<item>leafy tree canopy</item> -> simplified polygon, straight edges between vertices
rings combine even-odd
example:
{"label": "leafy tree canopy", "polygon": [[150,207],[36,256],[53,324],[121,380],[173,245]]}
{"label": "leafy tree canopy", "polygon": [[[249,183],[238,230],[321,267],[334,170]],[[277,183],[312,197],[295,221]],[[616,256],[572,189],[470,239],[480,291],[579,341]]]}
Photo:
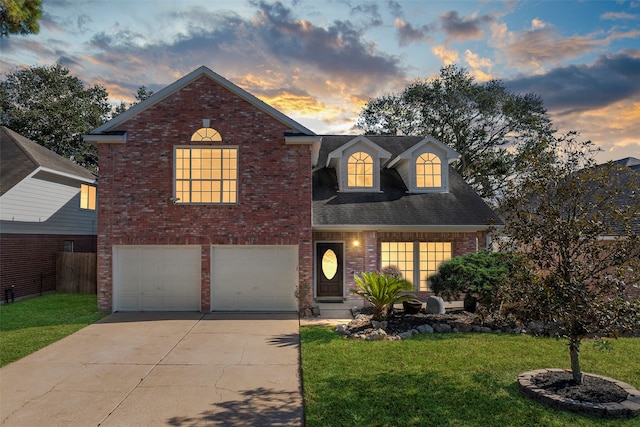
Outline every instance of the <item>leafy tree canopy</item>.
{"label": "leafy tree canopy", "polygon": [[111,118],[114,118],[123,113],[135,105],[145,100],[154,94],[154,91],[148,89],[144,86],[139,87],[135,96],[136,102],[128,104],[123,101],[121,101],[119,105],[116,105],[111,115]]}
{"label": "leafy tree canopy", "polygon": [[455,167],[470,185],[484,198],[493,199],[500,191],[505,178],[511,174],[522,152],[530,149],[553,134],[552,125],[540,97],[533,94],[520,95],[509,92],[500,81],[495,80],[485,83],[478,83],[463,69],[453,66],[441,68],[439,76],[431,80],[423,80],[412,83],[400,94],[386,95],[369,101],[360,114],[358,125],[367,135],[431,135],[460,153],[460,158]]}
{"label": "leafy tree canopy", "polygon": [[0,3],[0,38],[7,37],[11,34],[37,34],[39,31],[39,25],[38,21],[42,16],[42,7],[41,0],[2,0]]}
{"label": "leafy tree canopy", "polygon": [[500,209],[506,220],[504,248],[515,250],[524,254],[538,273],[538,280],[514,283],[510,294],[513,303],[526,301],[527,309],[520,312],[532,318],[556,323],[561,335],[568,339],[574,380],[582,382],[579,354],[581,339],[594,334],[616,334],[638,326],[640,322],[640,301],[630,301],[627,297],[626,287],[640,283],[640,174],[613,163],[597,166],[593,156],[596,151],[590,141],[580,142],[576,140],[577,135],[572,132],[560,138],[548,141],[545,149],[527,158],[508,185],[507,197],[502,200]]}
{"label": "leafy tree canopy", "polygon": [[2,112],[0,121],[3,125],[48,148],[60,155],[92,170],[97,170],[97,156],[95,147],[83,141],[83,135],[105,122],[111,110],[105,88],[97,85],[86,89],[79,79],[70,75],[68,70],[57,63],[53,66],[36,66],[29,68],[19,69],[8,74],[5,80],[0,83],[0,105]]}

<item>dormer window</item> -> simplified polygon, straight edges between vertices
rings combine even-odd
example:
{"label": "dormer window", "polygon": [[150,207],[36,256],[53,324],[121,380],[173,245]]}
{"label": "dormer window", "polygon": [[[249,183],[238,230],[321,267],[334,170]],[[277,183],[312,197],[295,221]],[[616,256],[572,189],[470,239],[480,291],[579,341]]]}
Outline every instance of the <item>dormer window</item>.
{"label": "dormer window", "polygon": [[399,173],[408,189],[412,193],[443,192],[449,192],[449,171],[448,164],[455,160],[459,157],[458,153],[451,149],[451,148],[432,137],[427,137],[399,155],[388,164],[386,168],[394,168]]}
{"label": "dormer window", "polygon": [[442,169],[440,157],[432,153],[422,153],[417,159],[415,164],[416,172],[416,188],[438,188],[442,186]]}
{"label": "dormer window", "polygon": [[371,156],[364,152],[356,152],[349,157],[347,170],[348,176],[348,187],[364,187],[369,188],[373,187],[374,176],[373,169],[373,160]]}
{"label": "dormer window", "polygon": [[339,191],[344,192],[375,192],[380,191],[380,170],[385,161],[391,157],[391,154],[364,136],[358,136],[328,154],[326,167],[335,169],[338,180]]}

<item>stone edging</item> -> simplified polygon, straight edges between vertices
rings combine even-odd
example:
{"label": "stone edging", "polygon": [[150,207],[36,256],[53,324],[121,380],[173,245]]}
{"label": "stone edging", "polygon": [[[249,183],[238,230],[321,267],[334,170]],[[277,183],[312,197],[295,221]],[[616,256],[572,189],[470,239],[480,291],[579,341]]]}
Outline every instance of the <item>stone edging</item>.
{"label": "stone edging", "polygon": [[564,369],[540,369],[523,373],[518,376],[518,382],[520,393],[525,396],[545,405],[558,409],[570,411],[603,418],[633,418],[640,415],[640,392],[629,384],[610,378],[594,374],[582,373],[592,377],[597,377],[613,383],[617,385],[627,392],[627,399],[620,402],[599,403],[578,401],[560,396],[547,391],[536,386],[531,380],[534,377],[549,372],[564,372]]}

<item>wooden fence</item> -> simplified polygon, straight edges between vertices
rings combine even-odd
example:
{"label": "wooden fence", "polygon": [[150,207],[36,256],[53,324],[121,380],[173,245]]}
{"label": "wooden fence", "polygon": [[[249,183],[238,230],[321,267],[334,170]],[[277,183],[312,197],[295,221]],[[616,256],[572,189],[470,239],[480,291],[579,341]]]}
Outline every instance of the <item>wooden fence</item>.
{"label": "wooden fence", "polygon": [[56,262],[56,290],[59,292],[89,294],[97,294],[97,260],[96,253],[58,252]]}

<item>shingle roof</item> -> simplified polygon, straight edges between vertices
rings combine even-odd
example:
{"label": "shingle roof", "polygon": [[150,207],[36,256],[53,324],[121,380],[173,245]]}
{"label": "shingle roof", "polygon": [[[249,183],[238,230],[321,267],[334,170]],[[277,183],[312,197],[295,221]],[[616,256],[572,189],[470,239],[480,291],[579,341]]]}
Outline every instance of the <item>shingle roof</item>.
{"label": "shingle roof", "polygon": [[[313,174],[313,226],[336,226],[419,227],[476,227],[483,228],[492,225],[503,225],[501,220],[453,168],[449,168],[449,193],[407,193],[407,188],[396,170],[384,168],[380,171],[380,192],[339,192],[335,169],[325,168],[327,154],[355,137],[341,134],[340,136],[323,136],[318,162],[319,167]],[[398,155],[424,139],[423,137],[367,136],[373,142],[391,153],[391,161]]]}
{"label": "shingle roof", "polygon": [[2,126],[0,130],[0,195],[9,190],[38,168],[45,168],[55,173],[75,177],[82,181],[93,182],[96,178],[90,171],[75,163],[30,140],[6,127]]}
{"label": "shingle roof", "polygon": [[618,163],[623,166],[625,166],[635,171],[636,172],[640,172],[640,159],[633,157],[629,157],[615,161]]}

